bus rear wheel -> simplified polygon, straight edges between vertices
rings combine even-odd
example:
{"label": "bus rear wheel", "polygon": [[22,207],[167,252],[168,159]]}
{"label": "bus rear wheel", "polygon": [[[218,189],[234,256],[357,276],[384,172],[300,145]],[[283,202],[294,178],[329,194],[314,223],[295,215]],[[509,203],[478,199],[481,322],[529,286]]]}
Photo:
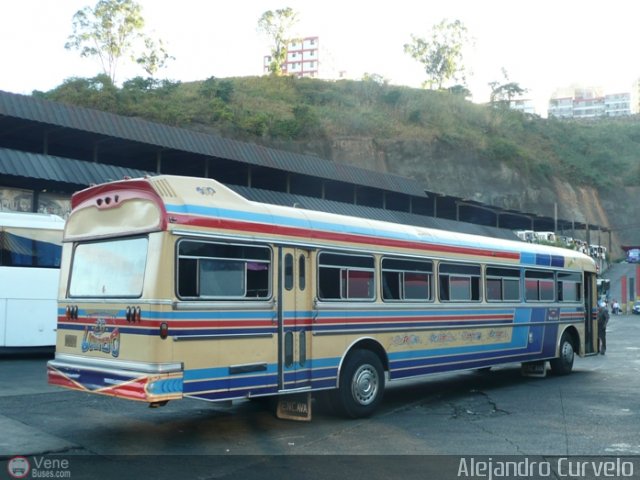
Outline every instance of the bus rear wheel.
{"label": "bus rear wheel", "polygon": [[564,332],[561,338],[560,345],[559,355],[557,358],[550,360],[550,366],[553,373],[557,375],[568,375],[572,370],[575,354],[575,353],[571,337],[568,332]]}
{"label": "bus rear wheel", "polygon": [[355,350],[345,360],[340,377],[339,387],[334,393],[333,404],[338,412],[349,418],[361,418],[369,416],[375,411],[382,399],[385,384],[384,371],[379,356],[368,350]]}

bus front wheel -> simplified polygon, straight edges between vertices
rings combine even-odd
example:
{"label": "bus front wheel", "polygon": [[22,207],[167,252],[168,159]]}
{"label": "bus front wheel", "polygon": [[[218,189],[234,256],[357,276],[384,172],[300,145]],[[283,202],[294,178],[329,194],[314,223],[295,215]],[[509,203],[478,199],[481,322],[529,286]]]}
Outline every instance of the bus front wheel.
{"label": "bus front wheel", "polygon": [[569,374],[572,370],[575,354],[573,345],[569,332],[564,332],[561,338],[560,344],[559,355],[558,357],[550,361],[550,366],[553,373],[557,375],[564,375]]}
{"label": "bus front wheel", "polygon": [[349,418],[361,418],[369,416],[375,411],[382,399],[385,384],[384,371],[379,356],[368,350],[354,350],[346,359],[340,375],[339,387],[334,393],[334,404],[338,411]]}

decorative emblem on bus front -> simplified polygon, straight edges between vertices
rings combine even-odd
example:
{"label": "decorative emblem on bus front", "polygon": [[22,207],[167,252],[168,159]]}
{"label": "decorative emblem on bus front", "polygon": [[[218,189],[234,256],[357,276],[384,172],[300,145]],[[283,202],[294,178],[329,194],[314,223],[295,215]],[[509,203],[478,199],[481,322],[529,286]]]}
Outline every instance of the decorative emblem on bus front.
{"label": "decorative emblem on bus front", "polygon": [[114,357],[119,357],[120,341],[120,334],[117,326],[112,329],[108,327],[104,318],[98,318],[94,327],[86,326],[83,339],[81,346],[82,352],[93,351],[99,351],[106,354],[110,354]]}
{"label": "decorative emblem on bus front", "polygon": [[196,186],[196,191],[201,194],[207,196],[213,196],[216,192],[214,188],[210,187],[206,187],[198,186],[197,188]]}

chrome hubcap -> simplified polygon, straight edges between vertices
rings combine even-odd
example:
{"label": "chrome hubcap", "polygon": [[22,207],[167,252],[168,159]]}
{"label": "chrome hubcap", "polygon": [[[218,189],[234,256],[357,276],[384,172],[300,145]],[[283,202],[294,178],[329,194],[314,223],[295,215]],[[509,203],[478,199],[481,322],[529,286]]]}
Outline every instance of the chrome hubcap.
{"label": "chrome hubcap", "polygon": [[367,405],[374,401],[377,395],[379,384],[379,380],[377,370],[370,365],[361,365],[354,374],[351,388],[354,399],[358,401],[361,405]]}
{"label": "chrome hubcap", "polygon": [[573,361],[574,355],[574,351],[572,346],[569,342],[565,342],[562,347],[562,356],[564,360],[566,363],[570,363]]}

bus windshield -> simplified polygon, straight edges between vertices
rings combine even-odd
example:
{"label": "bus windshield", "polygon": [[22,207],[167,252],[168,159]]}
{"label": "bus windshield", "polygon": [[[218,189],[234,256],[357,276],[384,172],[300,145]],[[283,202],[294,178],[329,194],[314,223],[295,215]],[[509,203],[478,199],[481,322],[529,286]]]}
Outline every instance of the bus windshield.
{"label": "bus windshield", "polygon": [[104,241],[80,244],[76,246],[72,262],[69,289],[69,297],[126,297],[133,298],[140,297],[142,293],[148,246],[148,238],[135,238]]}

